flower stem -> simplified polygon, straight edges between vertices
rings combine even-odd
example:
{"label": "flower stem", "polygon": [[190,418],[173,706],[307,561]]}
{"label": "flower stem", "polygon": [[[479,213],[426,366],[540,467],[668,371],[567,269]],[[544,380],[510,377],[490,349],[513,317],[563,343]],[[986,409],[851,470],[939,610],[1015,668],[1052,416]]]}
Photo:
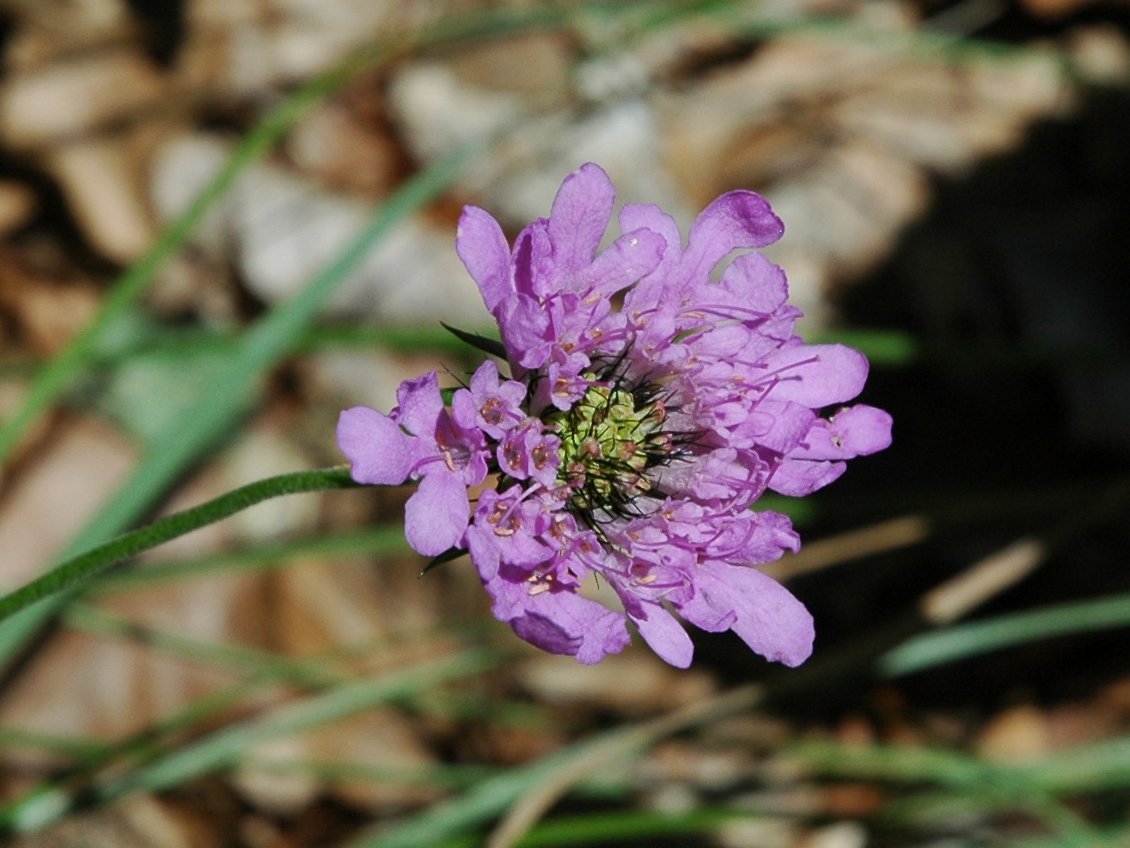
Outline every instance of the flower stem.
{"label": "flower stem", "polygon": [[345,465],[330,468],[290,473],[267,478],[241,487],[195,507],[170,515],[138,529],[121,535],[68,560],[0,599],[0,622],[38,601],[88,580],[115,563],[226,517],[273,497],[322,490],[351,488],[357,485],[351,479]]}

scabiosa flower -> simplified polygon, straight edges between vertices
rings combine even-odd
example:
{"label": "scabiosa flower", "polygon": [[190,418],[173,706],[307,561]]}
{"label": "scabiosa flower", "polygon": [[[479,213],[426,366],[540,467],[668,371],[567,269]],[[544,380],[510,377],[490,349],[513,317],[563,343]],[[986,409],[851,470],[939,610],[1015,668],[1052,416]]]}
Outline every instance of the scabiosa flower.
{"label": "scabiosa flower", "polygon": [[[409,544],[424,555],[468,550],[500,620],[537,647],[594,664],[629,643],[628,619],[659,656],[676,667],[688,667],[694,648],[679,618],[710,632],[732,630],[761,656],[795,667],[811,654],[814,622],[802,603],[756,567],[800,546],[787,517],[754,506],[766,489],[796,497],[815,491],[843,474],[846,459],[884,449],[890,442],[890,415],[869,406],[839,407],[862,391],[868,365],[861,353],[840,345],[806,345],[792,330],[800,311],[788,305],[785,274],[755,250],[777,241],[784,228],[763,198],[749,191],[731,191],[712,202],[693,223],[685,246],[674,220],[653,205],[625,205],[619,215],[620,236],[598,252],[614,207],[614,187],[600,167],[589,163],[564,179],[549,216],[526,226],[510,248],[498,223],[484,210],[469,205],[460,220],[455,246],[500,328],[506,375],[490,359],[444,404],[435,372],[404,383],[390,415],[359,406],[342,412],[337,438],[358,483],[421,482],[405,508]],[[611,610],[580,592],[593,578],[616,592],[623,610]],[[738,250],[747,250],[716,275],[718,265]]]}

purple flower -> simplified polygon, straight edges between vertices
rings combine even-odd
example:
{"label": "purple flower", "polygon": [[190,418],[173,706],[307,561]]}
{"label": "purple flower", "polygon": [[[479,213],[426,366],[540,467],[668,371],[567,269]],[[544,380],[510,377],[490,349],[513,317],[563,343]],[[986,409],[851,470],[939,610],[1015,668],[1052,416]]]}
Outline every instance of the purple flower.
{"label": "purple flower", "polygon": [[[565,178],[549,216],[526,226],[510,248],[498,223],[483,209],[466,207],[459,223],[456,248],[499,326],[511,379],[487,361],[444,407],[434,372],[403,384],[390,416],[361,406],[342,412],[337,438],[358,482],[384,484],[421,480],[407,506],[406,535],[417,552],[434,556],[452,548],[469,551],[498,617],[535,646],[593,664],[629,642],[628,620],[661,658],[681,668],[691,663],[693,647],[682,620],[708,631],[732,630],[759,654],[792,667],[811,654],[814,622],[802,603],[756,567],[800,546],[787,517],[752,506],[767,489],[795,497],[817,490],[843,474],[846,460],[890,445],[891,416],[868,405],[840,406],[860,393],[868,364],[861,353],[840,345],[806,345],[792,330],[799,311],[788,305],[785,274],[755,250],[777,241],[784,228],[763,198],[749,191],[731,191],[712,202],[692,225],[685,247],[675,222],[655,205],[626,205],[619,214],[620,236],[599,251],[613,210],[615,190],[603,170],[590,163]],[[614,611],[583,594],[592,581],[611,587],[623,608]],[[493,474],[472,508],[467,488],[482,485]],[[737,250],[745,250],[717,276],[716,267]]]}

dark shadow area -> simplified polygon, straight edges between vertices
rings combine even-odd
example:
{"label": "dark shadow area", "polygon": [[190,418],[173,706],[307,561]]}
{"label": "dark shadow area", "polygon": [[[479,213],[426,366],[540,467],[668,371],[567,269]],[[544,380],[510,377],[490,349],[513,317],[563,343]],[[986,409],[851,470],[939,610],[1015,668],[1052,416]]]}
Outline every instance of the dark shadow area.
{"label": "dark shadow area", "polygon": [[[817,617],[817,659],[911,614],[922,593],[1022,537],[1066,534],[1066,541],[1038,571],[975,612],[977,618],[1127,591],[1125,552],[1130,549],[1130,513],[1125,500],[1111,508],[1107,493],[1130,474],[1130,283],[1125,258],[1130,216],[1130,91],[1095,90],[1072,119],[1034,127],[1022,147],[973,170],[965,178],[939,183],[930,213],[907,232],[894,256],[842,304],[846,325],[904,330],[924,346],[922,355],[909,367],[875,367],[862,400],[884,407],[895,416],[895,444],[889,451],[854,462],[841,480],[816,496],[818,520],[803,528],[806,542],[904,514],[924,513],[937,528],[925,544],[812,574],[789,585]],[[1081,696],[1126,672],[1125,657],[1111,648],[1111,632],[1046,640],[944,666],[896,681],[912,703],[988,711],[1022,694],[1055,701]],[[795,708],[832,715],[872,699],[877,680],[867,673],[842,680],[839,688],[797,694]],[[773,673],[752,661],[745,647],[727,637],[703,639],[700,654],[736,680]]]}

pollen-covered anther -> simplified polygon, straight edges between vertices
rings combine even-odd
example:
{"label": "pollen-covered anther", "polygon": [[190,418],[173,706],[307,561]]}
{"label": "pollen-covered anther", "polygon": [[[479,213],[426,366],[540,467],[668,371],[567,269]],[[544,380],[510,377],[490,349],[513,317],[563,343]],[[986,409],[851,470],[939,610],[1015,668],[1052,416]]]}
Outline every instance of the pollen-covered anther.
{"label": "pollen-covered anther", "polygon": [[503,415],[500,402],[495,398],[488,398],[481,408],[480,412],[484,420],[493,425],[497,425],[501,423],[503,419]]}
{"label": "pollen-covered anther", "polygon": [[550,455],[548,450],[544,444],[537,444],[530,453],[536,468],[540,470],[546,467],[550,460]]}
{"label": "pollen-covered anther", "polygon": [[526,581],[531,584],[528,590],[528,594],[532,596],[541,594],[551,590],[554,577],[552,574],[544,574],[534,573]]}

